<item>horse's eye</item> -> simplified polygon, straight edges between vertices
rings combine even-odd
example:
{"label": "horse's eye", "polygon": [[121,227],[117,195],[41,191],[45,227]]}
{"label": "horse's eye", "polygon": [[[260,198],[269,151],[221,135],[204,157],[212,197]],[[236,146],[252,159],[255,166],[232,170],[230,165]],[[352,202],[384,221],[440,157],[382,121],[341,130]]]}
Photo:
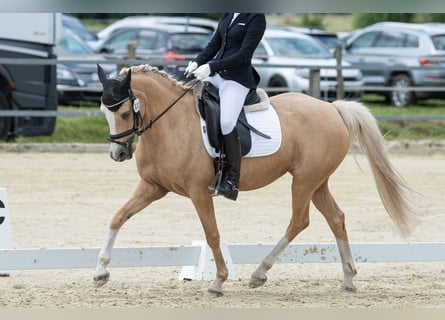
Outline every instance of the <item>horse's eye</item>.
{"label": "horse's eye", "polygon": [[130,114],[130,111],[127,111],[125,112],[121,115],[122,119],[127,120],[130,116],[131,112]]}

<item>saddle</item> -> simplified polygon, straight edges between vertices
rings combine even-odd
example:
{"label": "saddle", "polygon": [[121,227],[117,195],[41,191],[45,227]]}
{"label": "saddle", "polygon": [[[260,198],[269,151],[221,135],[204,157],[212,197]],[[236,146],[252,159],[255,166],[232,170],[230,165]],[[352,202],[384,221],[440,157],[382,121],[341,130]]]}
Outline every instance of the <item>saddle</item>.
{"label": "saddle", "polygon": [[[201,94],[198,100],[198,109],[201,116],[206,122],[207,126],[207,133],[209,142],[216,151],[220,152],[223,147],[222,133],[220,125],[220,100],[217,88],[210,82],[203,82]],[[249,124],[246,117],[246,110],[249,110],[248,106],[252,106],[259,105],[261,100],[256,89],[251,89],[246,97],[244,104],[245,107],[241,110],[236,126],[240,140],[241,148],[241,156],[246,155],[250,150],[252,145],[251,132],[252,132],[266,139],[271,139],[271,137],[261,132]]]}

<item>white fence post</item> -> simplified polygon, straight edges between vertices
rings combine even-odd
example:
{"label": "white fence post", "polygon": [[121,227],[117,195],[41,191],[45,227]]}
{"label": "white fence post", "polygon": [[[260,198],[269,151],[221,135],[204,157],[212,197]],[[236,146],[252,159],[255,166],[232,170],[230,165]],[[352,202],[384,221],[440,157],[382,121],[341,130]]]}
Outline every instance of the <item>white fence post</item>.
{"label": "white fence post", "polygon": [[[186,266],[182,267],[180,275],[178,280],[211,280],[215,279],[216,275],[216,269],[212,252],[206,241],[198,241],[196,240],[192,242],[192,246],[197,246],[201,248],[199,259],[197,265],[191,266]],[[229,273],[228,280],[238,280],[235,271],[232,259],[229,252],[227,245],[221,241],[220,247],[228,269]]]}

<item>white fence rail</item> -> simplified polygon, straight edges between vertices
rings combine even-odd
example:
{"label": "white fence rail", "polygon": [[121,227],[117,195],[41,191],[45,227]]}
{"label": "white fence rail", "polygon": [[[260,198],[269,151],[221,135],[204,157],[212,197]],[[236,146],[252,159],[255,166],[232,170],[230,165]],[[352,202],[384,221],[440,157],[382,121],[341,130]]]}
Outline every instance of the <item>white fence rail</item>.
{"label": "white fence rail", "polygon": [[[100,248],[50,248],[48,249],[0,249],[0,270],[68,269],[85,268],[95,268]],[[397,242],[393,243],[351,243],[353,259],[358,263],[399,262],[445,262],[445,243],[439,242],[422,242],[410,243]],[[110,267],[151,267],[174,266],[196,266],[203,251],[211,249],[197,244],[187,246],[169,246],[122,248],[114,248]],[[291,244],[278,258],[276,263],[333,263],[340,262],[337,245],[329,243],[309,243],[305,244]],[[223,244],[228,250],[233,264],[258,264],[272,249],[274,244]]]}

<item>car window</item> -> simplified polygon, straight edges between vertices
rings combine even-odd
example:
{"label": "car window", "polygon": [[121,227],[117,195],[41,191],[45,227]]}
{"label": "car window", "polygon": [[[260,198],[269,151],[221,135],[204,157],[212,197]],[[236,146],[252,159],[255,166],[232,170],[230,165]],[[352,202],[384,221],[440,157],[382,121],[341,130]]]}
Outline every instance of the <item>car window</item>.
{"label": "car window", "polygon": [[165,39],[162,35],[161,33],[151,30],[141,30],[139,34],[137,48],[139,49],[152,50],[156,50],[164,48],[166,48],[166,43]]}
{"label": "car window", "polygon": [[354,49],[359,48],[372,47],[377,37],[380,33],[379,31],[372,31],[363,34],[359,36],[354,40],[352,41],[348,47]]}
{"label": "car window", "polygon": [[361,35],[351,42],[348,48],[356,49],[359,48],[396,48],[398,47],[415,48],[419,47],[419,39],[416,35],[395,31],[371,31]]}
{"label": "car window", "polygon": [[75,36],[71,34],[68,32],[63,32],[62,38],[55,48],[56,53],[61,54],[90,54],[94,53],[93,50]]}
{"label": "car window", "polygon": [[432,41],[436,50],[445,50],[445,34],[443,35],[438,35],[432,36]]}
{"label": "car window", "polygon": [[187,33],[182,33],[178,34],[171,34],[170,38],[172,50],[183,52],[193,51],[196,52],[203,50],[207,45],[211,38],[211,34]]}
{"label": "car window", "polygon": [[406,34],[405,37],[404,45],[402,46],[409,48],[418,48],[419,46],[419,37],[410,34]]}
{"label": "car window", "polygon": [[256,49],[254,53],[254,57],[257,58],[267,58],[267,52],[263,44],[260,42]]}
{"label": "car window", "polygon": [[104,48],[106,48],[109,52],[124,51],[128,51],[127,46],[129,41],[132,40],[136,39],[137,34],[137,30],[128,30],[117,34],[111,38],[104,44]]}
{"label": "car window", "polygon": [[298,38],[277,38],[273,37],[267,39],[273,51],[276,56],[287,56],[291,57],[300,56],[330,56],[329,51],[325,47],[315,40]]}
{"label": "car window", "polygon": [[341,44],[341,42],[338,38],[334,36],[316,35],[310,35],[313,37],[322,42],[322,43],[330,48],[335,48],[336,46]]}
{"label": "car window", "polygon": [[63,26],[68,28],[78,36],[85,41],[92,41],[97,40],[97,38],[96,34],[91,31],[79,20],[72,18],[63,16],[62,18],[62,22]]}
{"label": "car window", "polygon": [[374,44],[374,47],[380,48],[397,47],[402,47],[404,42],[405,34],[400,32],[388,31],[384,31],[378,36]]}

